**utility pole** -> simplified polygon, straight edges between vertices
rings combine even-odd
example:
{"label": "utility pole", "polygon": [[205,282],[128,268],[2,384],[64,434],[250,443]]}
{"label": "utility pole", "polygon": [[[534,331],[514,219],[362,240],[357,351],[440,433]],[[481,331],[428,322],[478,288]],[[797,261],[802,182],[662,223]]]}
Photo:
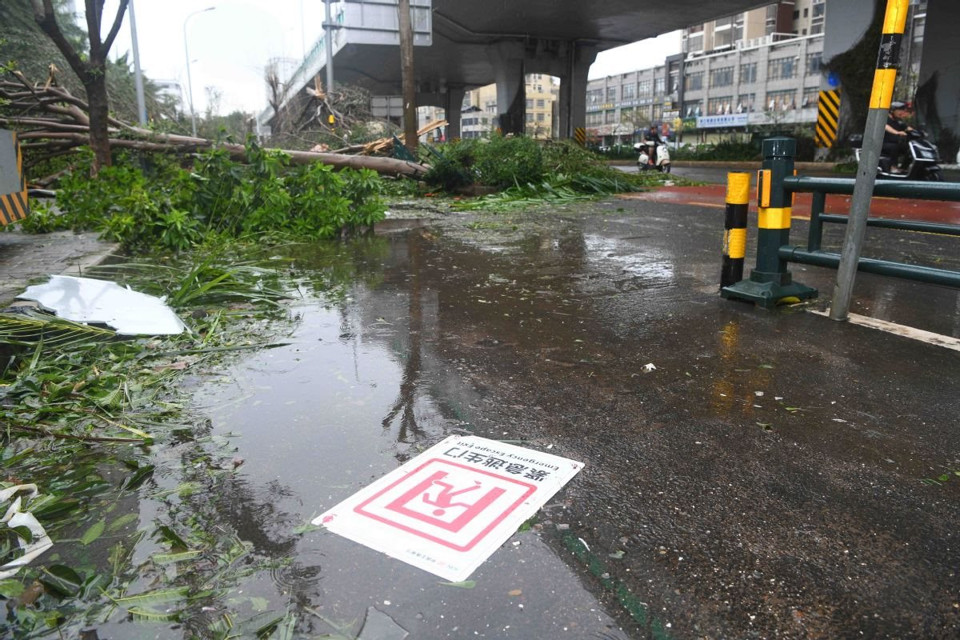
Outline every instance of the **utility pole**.
{"label": "utility pole", "polygon": [[143,127],[147,127],[147,119],[143,81],[140,62],[134,4],[133,0],[129,0],[128,7],[128,12],[130,20],[132,51],[133,49],[135,86],[138,109],[138,114],[139,124]]}
{"label": "utility pole", "polygon": [[398,0],[399,34],[403,96],[403,112],[405,144],[412,152],[416,151],[418,144],[418,125],[416,95],[416,88],[414,82],[413,33],[410,9],[410,0]]}
{"label": "utility pole", "polygon": [[336,26],[332,21],[331,12],[331,0],[325,0],[325,20],[323,24],[325,35],[326,67],[326,79],[327,81],[326,92],[328,96],[332,96],[334,89],[333,42],[333,33]]}

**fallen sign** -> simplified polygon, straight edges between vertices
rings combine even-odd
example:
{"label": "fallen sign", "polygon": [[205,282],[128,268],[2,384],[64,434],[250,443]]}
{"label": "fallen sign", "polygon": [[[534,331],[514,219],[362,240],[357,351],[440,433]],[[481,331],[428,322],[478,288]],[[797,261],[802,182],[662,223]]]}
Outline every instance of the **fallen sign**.
{"label": "fallen sign", "polygon": [[44,310],[55,313],[58,317],[87,324],[101,324],[111,328],[121,335],[172,335],[181,333],[187,328],[177,315],[159,298],[125,288],[113,282],[80,277],[53,275],[46,284],[29,286],[17,299],[36,301]]}
{"label": "fallen sign", "polygon": [[314,519],[312,523],[450,581],[462,582],[548,500],[584,467],[583,463],[561,457],[474,436],[451,436]]}

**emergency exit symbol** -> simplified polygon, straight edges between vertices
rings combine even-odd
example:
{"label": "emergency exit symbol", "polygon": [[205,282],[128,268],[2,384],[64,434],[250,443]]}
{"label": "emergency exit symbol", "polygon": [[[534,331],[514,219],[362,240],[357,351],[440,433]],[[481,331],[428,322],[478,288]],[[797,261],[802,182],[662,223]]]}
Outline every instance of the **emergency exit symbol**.
{"label": "emergency exit symbol", "polygon": [[537,486],[517,479],[437,458],[429,460],[413,471],[355,507],[355,513],[371,518],[379,522],[459,551],[467,551],[479,542],[505,518],[537,490]]}

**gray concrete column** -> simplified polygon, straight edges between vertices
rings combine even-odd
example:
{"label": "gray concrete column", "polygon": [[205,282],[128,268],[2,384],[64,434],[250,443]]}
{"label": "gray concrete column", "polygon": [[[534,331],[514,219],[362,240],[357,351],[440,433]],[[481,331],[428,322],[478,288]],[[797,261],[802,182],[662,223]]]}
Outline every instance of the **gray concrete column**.
{"label": "gray concrete column", "polygon": [[497,91],[497,102],[499,127],[503,134],[523,134],[525,129],[525,98],[524,53],[522,44],[515,42],[502,42],[490,48],[488,53],[494,65],[494,72]]}
{"label": "gray concrete column", "polygon": [[596,46],[580,44],[571,41],[567,43],[566,69],[560,76],[561,82],[559,96],[559,134],[561,138],[573,138],[575,128],[585,128],[586,100],[586,92],[589,68],[596,58],[598,51]]}
{"label": "gray concrete column", "polygon": [[461,110],[466,91],[463,87],[452,87],[448,86],[443,106],[448,124],[446,128],[445,135],[446,142],[461,137]]}
{"label": "gray concrete column", "polygon": [[925,23],[922,56],[916,100],[918,118],[922,126],[929,130],[938,142],[943,160],[951,163],[955,161],[960,135],[960,123],[958,119],[960,108],[960,57],[960,40],[955,32],[960,16],[960,4],[941,0],[927,3],[927,14]]}

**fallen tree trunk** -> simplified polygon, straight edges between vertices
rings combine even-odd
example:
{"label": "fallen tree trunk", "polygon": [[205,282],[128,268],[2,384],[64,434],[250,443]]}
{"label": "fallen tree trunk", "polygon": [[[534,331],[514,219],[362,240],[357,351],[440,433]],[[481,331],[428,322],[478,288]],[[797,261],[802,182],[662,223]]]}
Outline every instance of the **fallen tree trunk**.
{"label": "fallen tree trunk", "polygon": [[[75,147],[90,145],[89,119],[86,112],[87,105],[61,87],[54,86],[36,87],[30,85],[22,75],[14,72],[18,82],[0,81],[0,99],[8,101],[4,111],[15,115],[0,116],[0,125],[18,128],[18,137],[23,143],[24,148],[38,153],[44,159],[68,153]],[[108,132],[111,147],[157,152],[187,154],[214,147],[227,150],[234,159],[242,160],[246,156],[245,146],[236,144],[218,144],[206,139],[183,135],[159,133],[131,125],[112,118]],[[381,174],[414,178],[422,176],[429,168],[425,165],[386,157],[349,155],[337,153],[271,149],[287,154],[294,164],[308,164],[318,162],[338,168],[369,169]]]}

